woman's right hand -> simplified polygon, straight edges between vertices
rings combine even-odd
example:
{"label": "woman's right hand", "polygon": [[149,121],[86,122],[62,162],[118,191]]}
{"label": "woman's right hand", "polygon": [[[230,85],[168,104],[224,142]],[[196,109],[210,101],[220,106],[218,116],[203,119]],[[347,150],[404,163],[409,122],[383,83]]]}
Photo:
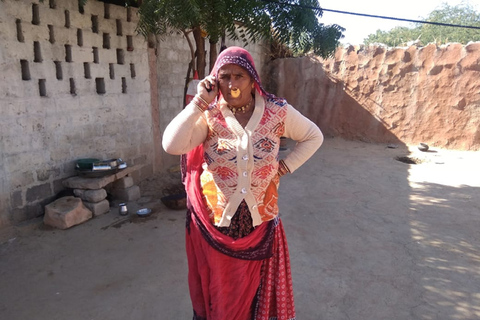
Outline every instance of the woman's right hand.
{"label": "woman's right hand", "polygon": [[209,104],[213,101],[218,93],[218,84],[215,77],[213,76],[208,76],[198,83],[197,88],[197,94]]}

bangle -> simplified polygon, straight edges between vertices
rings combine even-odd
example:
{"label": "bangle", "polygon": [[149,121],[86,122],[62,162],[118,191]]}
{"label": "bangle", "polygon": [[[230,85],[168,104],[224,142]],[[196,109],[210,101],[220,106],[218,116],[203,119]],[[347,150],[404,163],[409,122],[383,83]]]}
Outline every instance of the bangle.
{"label": "bangle", "polygon": [[209,105],[205,100],[198,95],[194,95],[196,96],[191,100],[201,109],[202,109],[202,112],[208,109],[208,105]]}
{"label": "bangle", "polygon": [[203,99],[200,95],[196,94],[198,95],[194,96],[201,100],[201,102],[202,102],[207,106],[210,104],[208,103],[207,103],[205,99]]}
{"label": "bangle", "polygon": [[281,160],[279,161],[278,172],[280,176],[282,176],[288,173],[290,173],[290,171],[288,167],[283,160]]}

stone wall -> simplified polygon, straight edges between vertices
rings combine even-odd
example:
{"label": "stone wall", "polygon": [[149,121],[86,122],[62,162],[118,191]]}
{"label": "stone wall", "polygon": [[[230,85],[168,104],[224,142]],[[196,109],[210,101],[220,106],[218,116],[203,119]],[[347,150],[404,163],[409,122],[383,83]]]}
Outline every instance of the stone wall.
{"label": "stone wall", "polygon": [[[94,0],[88,0],[85,8],[79,8],[76,0],[0,0],[0,227],[43,215],[45,204],[52,201],[63,189],[61,181],[75,174],[74,165],[76,159],[90,157],[106,159],[119,156],[131,166],[139,164],[144,168],[134,176],[138,180],[178,163],[178,157],[166,155],[161,148],[161,136],[166,125],[183,107],[183,91],[190,55],[189,47],[182,35],[173,35],[158,41],[156,49],[149,49],[146,40],[135,32],[138,18],[136,9],[107,4]],[[259,44],[246,47],[252,53],[259,69],[263,64],[263,49]],[[239,44],[231,41],[227,45]]]}
{"label": "stone wall", "polygon": [[43,214],[43,205],[51,201],[62,189],[61,180],[75,174],[74,163],[77,158],[93,157],[105,159],[121,157],[130,165],[141,164],[145,166],[139,177],[152,171],[152,134],[148,58],[148,50],[144,38],[135,34],[137,19],[136,10],[89,0],[84,8],[79,8],[77,1],[64,0],[24,1],[5,0],[0,2],[0,41],[2,48],[0,55],[0,170],[0,225],[25,220]]}
{"label": "stone wall", "polygon": [[376,142],[402,142],[408,144],[423,142],[439,147],[462,150],[480,150],[480,42],[464,45],[458,44],[449,44],[441,47],[431,44],[425,47],[387,48],[374,46],[363,48],[354,47],[338,48],[334,58],[326,60],[310,57],[274,60],[269,66],[270,77],[275,80],[273,88],[278,95],[286,97],[289,102],[317,123],[327,135]]}

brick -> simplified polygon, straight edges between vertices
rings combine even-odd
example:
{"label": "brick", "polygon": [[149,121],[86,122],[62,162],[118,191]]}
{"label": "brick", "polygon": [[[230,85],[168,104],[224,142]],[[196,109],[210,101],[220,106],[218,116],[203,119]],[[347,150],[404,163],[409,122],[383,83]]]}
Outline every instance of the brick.
{"label": "brick", "polygon": [[12,211],[12,215],[11,220],[13,224],[39,217],[43,214],[44,210],[43,209],[43,205],[39,204],[33,204],[20,208],[14,208]]}
{"label": "brick", "polygon": [[65,189],[62,183],[64,179],[60,178],[53,181],[52,186],[53,184],[53,194],[57,195],[59,193],[65,191]]}
{"label": "brick", "polygon": [[134,181],[132,177],[131,176],[127,176],[125,177],[120,179],[112,183],[112,188],[117,189],[126,189],[133,186],[134,185]]}
{"label": "brick", "polygon": [[105,189],[101,188],[102,189],[89,190],[79,189],[75,189],[73,190],[75,195],[76,196],[87,202],[93,203],[97,203],[107,198],[107,193]]}
{"label": "brick", "polygon": [[114,181],[120,179],[129,174],[139,169],[139,166],[134,166],[132,167],[128,167],[122,170],[115,174],[103,177],[97,178],[88,178],[77,176],[71,177],[63,181],[63,185],[68,188],[77,189],[91,189],[91,190],[103,188]]}
{"label": "brick", "polygon": [[126,201],[135,201],[139,199],[140,197],[140,188],[136,185],[126,189],[112,189],[111,193],[114,198],[119,200]]}
{"label": "brick", "polygon": [[16,208],[23,207],[23,203],[22,190],[16,190],[18,191],[14,191],[11,195],[11,204],[12,208]]}
{"label": "brick", "polygon": [[87,208],[83,204],[81,199],[73,197],[63,197],[53,202],[45,207],[44,223],[51,226],[61,229],[67,229],[73,226],[84,222],[92,218],[92,212]]}
{"label": "brick", "polygon": [[44,199],[48,197],[52,196],[52,192],[51,188],[50,183],[46,183],[39,185],[31,187],[32,188],[27,189],[26,194],[26,202],[29,203]]}
{"label": "brick", "polygon": [[94,216],[98,216],[109,212],[110,208],[109,201],[105,199],[99,202],[95,203],[84,201],[83,204],[92,212]]}

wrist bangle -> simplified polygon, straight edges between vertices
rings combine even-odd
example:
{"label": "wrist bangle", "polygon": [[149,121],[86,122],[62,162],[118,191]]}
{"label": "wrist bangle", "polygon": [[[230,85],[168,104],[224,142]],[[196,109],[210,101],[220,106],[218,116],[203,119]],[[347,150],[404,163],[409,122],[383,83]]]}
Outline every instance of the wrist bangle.
{"label": "wrist bangle", "polygon": [[290,173],[290,171],[288,167],[283,160],[283,159],[279,161],[279,166],[278,170],[281,176],[286,175],[284,174]]}
{"label": "wrist bangle", "polygon": [[198,95],[194,96],[201,100],[204,104],[208,106],[210,104],[208,103],[207,103],[205,99],[203,99],[200,95],[196,94]]}
{"label": "wrist bangle", "polygon": [[196,104],[196,106],[202,110],[202,112],[208,109],[208,104],[204,101],[206,100],[201,99],[197,94],[192,100],[192,102]]}

